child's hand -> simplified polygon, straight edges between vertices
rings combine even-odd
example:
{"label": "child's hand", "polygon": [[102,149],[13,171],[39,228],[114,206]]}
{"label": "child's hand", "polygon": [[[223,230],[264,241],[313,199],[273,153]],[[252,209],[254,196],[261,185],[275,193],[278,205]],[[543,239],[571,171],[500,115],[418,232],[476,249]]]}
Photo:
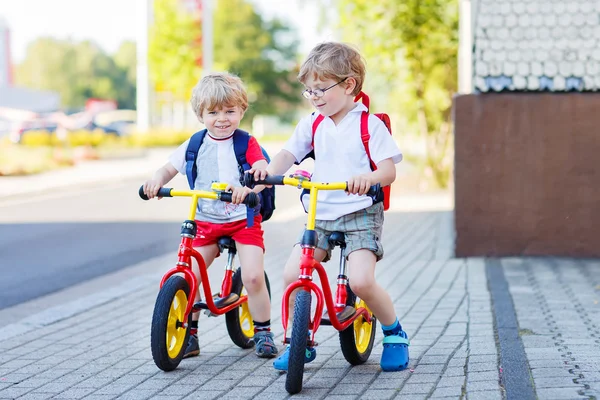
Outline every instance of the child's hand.
{"label": "child's hand", "polygon": [[[143,188],[144,192],[149,199],[156,197],[159,190],[162,186],[161,182],[160,182],[156,180],[149,180],[144,183]],[[162,197],[158,197],[159,201]]]}
{"label": "child's hand", "polygon": [[226,191],[231,191],[232,193],[232,203],[235,204],[241,204],[249,193],[252,191],[250,188],[244,187],[233,187],[235,186],[228,185],[226,189]]}
{"label": "child's hand", "polygon": [[353,177],[348,180],[348,187],[347,192],[351,194],[357,194],[362,195],[366,194],[374,183],[367,173],[364,175],[360,175]]}
{"label": "child's hand", "polygon": [[[262,168],[261,168],[254,167],[247,171],[247,172],[253,175],[255,180],[264,180],[269,175],[267,170]],[[273,186],[271,185],[264,185],[264,187],[268,187],[269,188]]]}
{"label": "child's hand", "polygon": [[247,171],[254,176],[255,180],[264,180],[268,175],[266,168],[251,168],[251,169]]}

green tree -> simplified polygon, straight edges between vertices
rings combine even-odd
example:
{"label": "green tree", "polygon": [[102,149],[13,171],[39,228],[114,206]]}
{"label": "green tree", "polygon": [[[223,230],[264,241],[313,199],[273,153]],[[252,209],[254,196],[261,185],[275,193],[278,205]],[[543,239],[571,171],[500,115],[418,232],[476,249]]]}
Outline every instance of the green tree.
{"label": "green tree", "polygon": [[150,76],[157,92],[169,92],[178,100],[188,100],[192,89],[201,74],[201,66],[199,62],[201,53],[201,25],[194,17],[194,15],[181,8],[181,0],[156,0],[153,5],[154,20],[149,33],[149,49],[148,53]]}
{"label": "green tree", "polygon": [[[338,0],[339,21],[344,40],[359,44],[369,66],[369,79],[373,78],[380,94],[386,101],[388,110],[402,114],[408,123],[427,139],[427,165],[439,186],[446,187],[451,180],[452,146],[451,112],[452,98],[457,89],[458,15],[457,0],[382,0],[375,2],[364,0]],[[393,104],[397,104],[397,109],[393,110]]]}
{"label": "green tree", "polygon": [[[296,80],[297,68],[296,56],[298,43],[295,33],[279,20],[265,21],[256,12],[252,4],[244,0],[221,0],[216,3],[214,18],[214,70],[226,70],[240,76],[248,89],[250,106],[244,119],[246,124],[250,123],[255,115],[262,114],[277,115],[281,118],[290,120],[295,107],[301,100],[299,94],[299,85]],[[164,0],[155,2],[155,20],[151,32],[149,55],[151,74],[155,87],[159,91],[169,92],[177,99],[187,101],[190,96],[191,90],[202,74],[201,21],[196,20],[182,8],[177,0]]]}
{"label": "green tree", "polygon": [[[117,65],[113,59],[92,42],[86,41],[79,43],[48,38],[40,38],[32,43],[28,48],[25,60],[15,68],[15,81],[19,85],[36,89],[56,91],[60,94],[62,105],[66,107],[79,108],[84,106],[87,99],[92,97],[117,100],[120,106],[135,106],[135,81],[128,81],[128,69]],[[122,52],[122,58],[125,59],[125,53],[130,52],[126,47]],[[135,47],[132,54],[135,58]]]}

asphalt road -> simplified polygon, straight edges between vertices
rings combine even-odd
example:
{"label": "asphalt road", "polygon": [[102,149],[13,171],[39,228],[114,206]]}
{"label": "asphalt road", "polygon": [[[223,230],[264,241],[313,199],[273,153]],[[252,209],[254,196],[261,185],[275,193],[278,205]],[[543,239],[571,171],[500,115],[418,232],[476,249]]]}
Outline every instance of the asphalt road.
{"label": "asphalt road", "polygon": [[[172,198],[143,202],[136,193],[142,181],[136,179],[111,186],[83,189],[75,187],[46,194],[0,201],[0,310],[43,296],[99,276],[110,273],[163,254],[176,251],[180,239],[179,235],[180,223],[186,218],[189,204],[187,198]],[[294,204],[298,210],[296,190],[278,190],[277,199],[279,213],[286,204]],[[177,177],[169,185],[173,187],[186,188],[184,177]]]}

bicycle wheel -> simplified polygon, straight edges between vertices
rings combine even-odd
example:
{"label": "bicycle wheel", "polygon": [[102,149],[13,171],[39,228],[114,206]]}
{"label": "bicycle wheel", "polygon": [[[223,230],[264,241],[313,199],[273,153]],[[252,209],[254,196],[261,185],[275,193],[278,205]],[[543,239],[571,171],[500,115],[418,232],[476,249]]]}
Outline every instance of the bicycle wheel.
{"label": "bicycle wheel", "polygon": [[[353,365],[359,365],[365,363],[368,359],[371,353],[375,338],[376,330],[376,319],[372,312],[368,310],[372,319],[370,324],[361,316],[356,319],[353,323],[344,330],[339,332],[339,336],[342,353],[347,361]],[[357,309],[361,307],[368,308],[363,300],[357,297],[352,291],[349,285],[346,286],[347,294],[347,299],[346,304],[354,307]]]}
{"label": "bicycle wheel", "polygon": [[286,389],[288,393],[293,394],[300,392],[302,388],[305,359],[305,353],[307,349],[308,326],[310,321],[311,303],[311,293],[303,290],[297,294],[295,302],[291,340],[289,351],[289,358],[287,375],[286,380]]}
{"label": "bicycle wheel", "polygon": [[[152,320],[151,333],[151,351],[155,363],[162,371],[172,371],[178,366],[183,356],[189,337],[189,329],[184,327],[184,319],[189,293],[189,286],[186,280],[180,276],[171,276],[165,283],[159,292],[156,301]],[[188,318],[188,323],[191,319],[191,312]]]}
{"label": "bicycle wheel", "polygon": [[[253,319],[248,306],[248,302],[244,302],[238,307],[226,313],[226,325],[228,333],[233,343],[243,349],[253,348],[254,344],[252,340],[254,334],[254,328]],[[232,293],[236,293],[240,296],[247,294],[242,283],[241,268],[240,266],[234,274],[232,278]],[[264,274],[267,289],[269,294],[269,298],[271,298],[270,284],[266,272]]]}

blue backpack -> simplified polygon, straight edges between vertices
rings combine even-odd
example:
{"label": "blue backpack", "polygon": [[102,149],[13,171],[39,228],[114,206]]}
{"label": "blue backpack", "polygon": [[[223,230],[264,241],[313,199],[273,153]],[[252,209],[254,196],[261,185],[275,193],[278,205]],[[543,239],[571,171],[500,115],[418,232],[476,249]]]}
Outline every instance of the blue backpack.
{"label": "blue backpack", "polygon": [[[190,187],[193,191],[197,175],[196,161],[200,147],[208,130],[205,129],[194,134],[190,139],[186,152],[186,176]],[[246,159],[246,154],[250,137],[249,133],[239,129],[235,129],[233,136],[233,142],[235,155],[237,160],[240,173],[240,183],[243,183],[244,172],[251,168]],[[272,215],[275,208],[275,187],[266,188],[259,193],[260,205],[260,212],[263,221],[267,221]],[[262,152],[267,161],[270,162],[270,158],[264,148],[261,147]],[[249,215],[249,224],[253,223]]]}

